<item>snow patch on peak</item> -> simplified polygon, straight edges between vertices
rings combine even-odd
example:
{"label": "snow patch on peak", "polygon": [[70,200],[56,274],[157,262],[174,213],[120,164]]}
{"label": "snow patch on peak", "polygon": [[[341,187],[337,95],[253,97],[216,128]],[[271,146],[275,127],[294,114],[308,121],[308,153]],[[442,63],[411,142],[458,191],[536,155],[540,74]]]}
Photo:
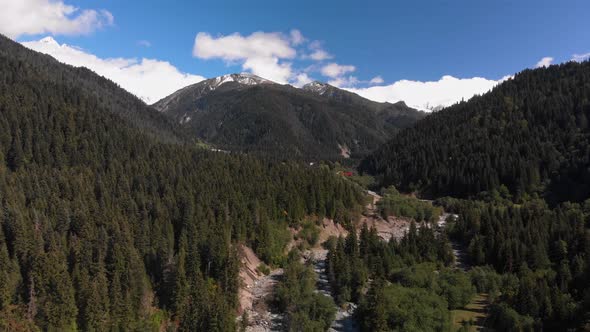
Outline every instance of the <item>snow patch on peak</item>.
{"label": "snow patch on peak", "polygon": [[301,88],[304,90],[309,91],[315,93],[319,95],[323,95],[326,92],[330,85],[328,84],[317,81],[313,81],[313,82],[306,84]]}
{"label": "snow patch on peak", "polygon": [[270,84],[275,83],[271,81],[260,77],[250,73],[236,73],[232,74],[229,74],[217,77],[209,80],[209,86],[211,90],[213,90],[226,83],[230,82],[234,82],[245,85]]}
{"label": "snow patch on peak", "polygon": [[[189,96],[193,99],[196,100],[210,93],[226,83],[234,82],[240,85],[246,85],[250,86],[262,84],[278,84],[274,82],[260,77],[250,73],[234,73],[208,79],[185,87],[177,91],[153,105],[161,112],[166,112],[173,105],[179,101],[184,96]],[[190,119],[185,120],[190,122]]]}
{"label": "snow patch on peak", "polygon": [[53,38],[51,36],[47,36],[38,41],[45,44],[49,44],[59,46],[58,42]]}

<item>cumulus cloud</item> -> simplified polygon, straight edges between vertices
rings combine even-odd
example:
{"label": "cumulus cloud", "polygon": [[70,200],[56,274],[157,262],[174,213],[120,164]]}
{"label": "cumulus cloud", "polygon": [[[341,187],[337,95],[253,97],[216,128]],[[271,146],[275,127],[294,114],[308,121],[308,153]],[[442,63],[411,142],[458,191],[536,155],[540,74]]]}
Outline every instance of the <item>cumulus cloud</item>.
{"label": "cumulus cloud", "polygon": [[577,62],[581,62],[590,59],[590,51],[589,53],[581,54],[575,54],[572,56],[572,60]]}
{"label": "cumulus cloud", "polygon": [[340,65],[336,63],[330,63],[323,66],[320,71],[323,76],[330,78],[328,84],[341,88],[346,87],[352,87],[361,82],[354,76],[346,76],[346,74],[356,71],[356,67],[351,65]]}
{"label": "cumulus cloud", "polygon": [[283,84],[288,82],[292,76],[291,63],[280,63],[278,58],[257,58],[255,57],[246,59],[242,66],[245,70],[250,71],[256,75],[265,78],[269,79],[275,82]]}
{"label": "cumulus cloud", "polygon": [[553,62],[554,58],[552,57],[543,57],[542,59],[538,61],[535,67],[535,68],[548,67]]}
{"label": "cumulus cloud", "polygon": [[225,60],[242,60],[250,58],[261,57],[294,58],[296,51],[290,45],[289,41],[286,37],[279,33],[274,33],[257,32],[245,37],[237,33],[225,36],[221,36],[216,38],[205,32],[201,32],[196,35],[193,51],[193,55],[199,58],[204,59],[221,58]]}
{"label": "cumulus cloud", "polygon": [[24,35],[31,35],[49,33],[55,35],[81,35],[90,33],[102,27],[112,25],[114,21],[113,15],[109,12],[105,10],[84,9],[84,10],[66,4],[62,1],[42,0],[0,0],[0,32],[14,39]]}
{"label": "cumulus cloud", "polygon": [[311,52],[309,55],[306,55],[302,58],[306,59],[310,59],[316,61],[322,61],[330,59],[334,58],[333,57],[333,56],[325,50],[324,50],[321,42],[316,40],[317,41],[311,41],[308,46],[308,47]]}
{"label": "cumulus cloud", "polygon": [[329,63],[321,68],[321,72],[323,76],[329,77],[334,79],[356,70],[355,66],[349,65],[340,65],[336,63]]}
{"label": "cumulus cloud", "polygon": [[324,49],[320,41],[306,39],[299,30],[292,30],[286,34],[274,32],[256,32],[249,35],[234,34],[214,36],[208,33],[201,32],[196,35],[192,54],[198,59],[220,59],[231,65],[240,64],[243,70],[280,83],[289,83],[298,88],[312,81],[313,74],[323,75],[328,84],[349,90],[369,99],[382,102],[396,102],[402,100],[411,106],[426,110],[431,110],[450,105],[463,99],[467,100],[476,94],[484,93],[503,80],[491,80],[479,77],[462,79],[444,75],[439,81],[426,82],[403,80],[385,86],[382,76],[376,76],[371,79],[361,80],[355,75],[357,68],[352,64],[343,65],[335,61],[323,62],[334,57]]}
{"label": "cumulus cloud", "polygon": [[296,46],[301,44],[305,42],[306,40],[306,39],[300,31],[296,29],[292,29],[290,33],[291,39],[292,44]]}
{"label": "cumulus cloud", "polygon": [[[196,35],[193,48],[193,56],[200,59],[219,59],[224,61],[229,65],[241,65],[243,70],[282,84],[289,83],[298,87],[303,83],[301,71],[305,73],[308,81],[312,79],[308,76],[312,71],[317,72],[321,71],[323,61],[334,58],[331,54],[324,49],[321,42],[316,40],[308,40],[298,29],[293,29],[287,34],[276,32],[255,32],[249,35],[243,35],[239,33],[214,36],[206,32],[200,32]],[[327,76],[335,82],[345,83],[357,81],[355,77],[351,79],[345,76],[354,66],[340,66],[336,64],[331,64],[325,69],[329,74],[340,68],[340,75]],[[298,61],[311,61],[315,63],[304,69],[296,68],[302,64]]]}
{"label": "cumulus cloud", "polygon": [[358,85],[360,83],[364,83],[357,78],[358,77],[352,76],[340,76],[335,78],[328,81],[327,83],[333,86],[341,88],[351,88]]}
{"label": "cumulus cloud", "polygon": [[284,83],[288,82],[292,75],[291,67],[290,63],[281,62],[285,59],[293,59],[296,55],[296,50],[292,47],[290,38],[287,37],[280,33],[255,32],[248,36],[243,36],[238,33],[225,36],[214,37],[209,34],[204,32],[199,32],[195,38],[193,50],[193,55],[198,58],[203,59],[221,59],[227,62],[241,62],[244,69],[249,70],[255,74],[280,83]]}
{"label": "cumulus cloud", "polygon": [[377,76],[373,78],[368,82],[371,84],[380,84],[384,83],[384,81],[382,77],[381,76]]}
{"label": "cumulus cloud", "polygon": [[40,40],[21,43],[30,49],[51,55],[59,61],[75,66],[84,66],[112,80],[128,91],[143,99],[147,103],[153,103],[183,87],[201,81],[204,77],[181,72],[168,62],[154,59],[116,58],[100,58],[76,47],[57,43],[52,37],[47,37]]}
{"label": "cumulus cloud", "polygon": [[419,81],[403,80],[398,81],[390,85],[380,86],[375,86],[366,88],[346,89],[369,99],[380,102],[392,102],[404,101],[407,105],[424,110],[433,110],[451,105],[462,100],[467,100],[477,94],[482,94],[488,91],[501,82],[511,77],[505,77],[497,81],[478,77],[462,79],[447,75],[436,81],[431,81],[423,82]]}
{"label": "cumulus cloud", "polygon": [[304,85],[309,83],[313,81],[313,79],[309,77],[306,73],[301,73],[297,75],[296,74],[295,80],[293,83],[293,85],[297,87],[301,87]]}
{"label": "cumulus cloud", "polygon": [[324,50],[320,49],[316,49],[318,50],[314,50],[309,56],[310,59],[317,61],[321,61],[331,59],[334,57]]}

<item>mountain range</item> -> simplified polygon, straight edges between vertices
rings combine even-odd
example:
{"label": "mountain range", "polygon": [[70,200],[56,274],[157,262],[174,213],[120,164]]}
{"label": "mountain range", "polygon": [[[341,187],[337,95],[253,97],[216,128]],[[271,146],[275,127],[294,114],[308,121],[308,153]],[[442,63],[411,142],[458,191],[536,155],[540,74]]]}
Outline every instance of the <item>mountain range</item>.
{"label": "mountain range", "polygon": [[155,103],[153,107],[172,119],[197,138],[224,150],[260,153],[278,158],[291,158],[311,160],[324,159],[359,158],[390,138],[401,129],[409,127],[428,114],[408,107],[402,102],[394,104],[374,102],[347,91],[319,82],[314,82],[298,88],[288,85],[281,85],[249,73],[240,73],[213,78],[186,87]]}

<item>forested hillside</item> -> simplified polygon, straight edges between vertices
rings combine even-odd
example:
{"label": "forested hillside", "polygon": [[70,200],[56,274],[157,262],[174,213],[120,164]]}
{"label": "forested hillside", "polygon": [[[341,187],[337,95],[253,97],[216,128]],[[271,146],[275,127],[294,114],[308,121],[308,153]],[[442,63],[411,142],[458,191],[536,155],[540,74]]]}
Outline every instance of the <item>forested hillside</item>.
{"label": "forested hillside", "polygon": [[589,329],[590,322],[590,199],[583,204],[564,203],[551,210],[544,201],[536,199],[516,205],[506,198],[496,197],[481,201],[446,199],[440,201],[447,209],[458,213],[459,218],[449,225],[449,234],[466,248],[470,262],[478,267],[472,270],[472,281],[479,292],[490,293],[492,301],[488,325],[501,330],[510,330],[517,327],[523,330],[543,330]]}
{"label": "forested hillside", "polygon": [[588,122],[590,115],[590,62],[572,62],[543,69],[525,70],[488,93],[443,110],[419,122],[414,128],[405,130],[362,163],[361,170],[378,175],[380,184],[394,184],[406,191],[415,191],[424,196],[452,196],[469,199],[441,198],[437,203],[458,215],[458,219],[447,221],[447,233],[466,251],[469,262],[474,268],[468,273],[477,291],[489,295],[490,305],[486,325],[500,331],[583,330],[590,326],[590,130]]}
{"label": "forested hillside", "polygon": [[[72,98],[92,98],[97,107],[101,107],[123,118],[131,125],[144,133],[163,141],[172,142],[178,142],[185,141],[189,136],[183,134],[178,125],[166,117],[162,115],[111,81],[83,67],[74,67],[60,63],[50,56],[31,51],[5,37],[0,34],[0,55],[2,59],[2,81],[4,89],[2,93],[8,95],[14,95],[18,93],[17,86],[12,87],[8,84],[13,80],[25,81],[29,84],[36,86],[42,93],[45,88],[58,85],[62,90],[60,95],[52,96],[57,100],[64,99],[69,102],[80,102]],[[68,93],[75,90],[77,94]],[[7,103],[4,107],[11,106]]]}
{"label": "forested hillside", "polygon": [[327,167],[307,168],[295,163],[271,163],[243,155],[208,152],[186,144],[169,143],[185,141],[167,120],[115,85],[87,70],[65,66],[2,37],[0,51],[0,330],[107,331],[177,329],[184,331],[234,331],[238,285],[238,262],[234,244],[240,242],[250,246],[270,265],[284,262],[284,248],[289,238],[287,227],[312,214],[348,220],[365,198],[357,187],[335,175]]}
{"label": "forested hillside", "polygon": [[[251,152],[278,159],[335,160],[345,157],[360,158],[373,150],[403,128],[409,127],[426,115],[403,104],[376,103],[349,92],[343,91],[333,87],[331,89],[340,91],[347,98],[339,98],[319,94],[287,85],[280,85],[251,75],[242,78],[242,81],[252,78],[263,83],[245,84],[227,80],[226,76],[210,79],[184,88],[156,103],[154,107],[173,119],[198,138],[225,150]],[[243,74],[234,74],[229,76],[239,79]]]}
{"label": "forested hillside", "polygon": [[435,196],[449,195],[464,197],[500,188],[503,184],[518,200],[530,193],[544,195],[552,202],[568,201],[582,201],[590,196],[590,62],[572,62],[543,69],[523,71],[486,94],[453,106],[429,116],[414,127],[403,131],[375,153],[364,160],[361,166],[362,171],[380,175],[383,185],[394,185],[404,191],[419,191],[425,195]]}

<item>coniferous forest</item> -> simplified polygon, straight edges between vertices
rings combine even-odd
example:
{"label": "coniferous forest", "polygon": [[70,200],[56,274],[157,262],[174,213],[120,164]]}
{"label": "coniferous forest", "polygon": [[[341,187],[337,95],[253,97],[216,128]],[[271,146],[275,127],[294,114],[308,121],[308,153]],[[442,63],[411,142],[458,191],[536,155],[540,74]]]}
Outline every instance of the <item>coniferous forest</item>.
{"label": "coniferous forest", "polygon": [[[286,242],[284,234],[287,225],[295,224],[306,215],[345,216],[353,213],[365,198],[357,188],[337,177],[325,167],[310,169],[294,163],[272,163],[246,156],[202,151],[158,121],[160,115],[108,81],[86,70],[65,66],[3,38],[0,56],[0,330],[102,331],[157,330],[164,320],[174,321],[182,331],[234,330],[238,286],[238,264],[234,243],[249,244],[266,262],[280,264]],[[123,113],[119,110],[131,109],[138,113]]]}
{"label": "coniferous forest", "polygon": [[376,175],[380,185],[394,185],[406,192],[416,192],[427,197],[453,196],[438,199],[437,203],[446,210],[458,214],[447,226],[448,235],[466,249],[468,259],[474,267],[470,272],[477,291],[491,294],[493,299],[487,319],[488,325],[502,331],[523,330],[574,330],[588,328],[590,320],[590,128],[587,121],[590,116],[590,61],[580,63],[572,62],[541,69],[523,71],[486,94],[458,104],[430,116],[413,127],[402,132],[361,163],[361,170]]}
{"label": "coniferous forest", "polygon": [[524,71],[485,94],[447,108],[444,112],[436,112],[413,127],[402,132],[363,161],[360,169],[368,173],[379,174],[382,186],[394,185],[401,191],[419,191],[424,195],[435,197],[445,196],[468,197],[505,186],[517,201],[536,194],[553,203],[565,201],[583,201],[590,196],[590,172],[588,168],[590,161],[590,61],[581,63],[571,62],[542,69]]}

